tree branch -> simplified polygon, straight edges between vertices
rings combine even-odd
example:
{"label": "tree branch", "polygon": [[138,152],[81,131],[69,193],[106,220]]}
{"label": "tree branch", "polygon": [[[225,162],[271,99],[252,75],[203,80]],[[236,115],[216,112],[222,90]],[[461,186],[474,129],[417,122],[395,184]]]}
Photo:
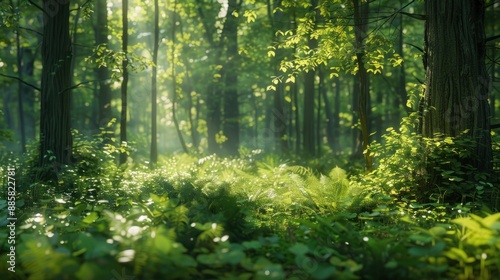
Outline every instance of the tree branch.
{"label": "tree branch", "polygon": [[418,20],[426,20],[426,15],[417,14],[413,14],[401,11],[399,11],[399,13],[410,17]]}
{"label": "tree branch", "polygon": [[407,44],[417,49],[418,50],[422,53],[424,53],[424,50],[421,48],[413,44],[409,43],[404,43]]}
{"label": "tree branch", "polygon": [[20,26],[19,25],[19,29],[25,30],[36,33],[37,35],[42,36],[44,35],[40,32],[33,29]]}
{"label": "tree branch", "polygon": [[491,36],[485,39],[485,42],[487,42],[495,40],[499,38],[500,38],[500,33],[499,35]]}
{"label": "tree branch", "polygon": [[18,77],[2,74],[0,72],[0,76],[1,76],[17,80],[26,85],[38,91],[41,91],[41,89],[36,86],[29,83],[23,80]]}
{"label": "tree branch", "polygon": [[28,2],[40,10],[44,13],[48,15],[48,13],[40,6],[32,1],[33,0],[28,0]]}
{"label": "tree branch", "polygon": [[87,81],[81,82],[75,85],[69,87],[61,91],[60,93],[63,93],[70,90],[80,87],[82,85],[95,82],[99,82],[101,80],[90,80],[92,81]]}
{"label": "tree branch", "polygon": [[81,9],[88,4],[90,4],[88,3],[92,0],[87,0],[86,2],[79,6],[77,6],[79,7],[75,9],[71,9],[70,12],[77,11]]}

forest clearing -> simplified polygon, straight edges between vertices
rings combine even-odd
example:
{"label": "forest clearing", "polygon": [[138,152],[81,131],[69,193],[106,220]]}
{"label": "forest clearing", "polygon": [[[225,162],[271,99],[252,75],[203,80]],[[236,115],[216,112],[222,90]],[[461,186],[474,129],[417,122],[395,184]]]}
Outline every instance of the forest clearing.
{"label": "forest clearing", "polygon": [[457,279],[498,279],[500,272],[500,83],[500,0],[167,0],[11,0],[0,2],[0,164],[2,187],[0,195],[0,278],[5,279]]}

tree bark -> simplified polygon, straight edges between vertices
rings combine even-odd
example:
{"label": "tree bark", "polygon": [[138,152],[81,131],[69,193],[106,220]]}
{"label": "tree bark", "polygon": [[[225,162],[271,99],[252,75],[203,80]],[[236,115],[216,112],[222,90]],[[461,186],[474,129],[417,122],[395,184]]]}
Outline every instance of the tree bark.
{"label": "tree bark", "polygon": [[[273,111],[274,125],[274,150],[278,153],[288,153],[287,126],[287,117],[285,113],[284,98],[285,89],[284,88],[284,84],[281,82],[276,85],[276,90],[274,93],[270,92],[273,96],[273,101],[274,107]],[[282,1],[280,0],[274,2],[276,3],[272,4],[270,0],[266,1],[268,7],[267,11],[271,26],[272,37],[276,32],[284,27],[283,20],[284,12],[277,10],[273,12],[274,8],[280,6]],[[280,70],[280,64],[285,55],[283,49],[278,48],[275,52],[275,56],[271,60],[271,67],[275,76],[280,76],[282,72]]]}
{"label": "tree bark", "polygon": [[302,140],[300,128],[300,115],[299,104],[298,91],[299,91],[297,82],[296,84],[295,82],[291,87],[291,93],[294,110],[294,119],[295,123],[294,124],[296,141],[295,146],[295,151],[297,154],[300,153],[301,147],[301,140]]}
{"label": "tree bark", "polygon": [[369,116],[369,101],[370,97],[369,80],[368,74],[363,61],[364,55],[364,40],[366,35],[368,10],[368,2],[363,4],[364,6],[360,8],[359,0],[353,0],[354,10],[355,33],[356,47],[356,55],[358,67],[359,98],[358,103],[358,111],[362,137],[362,145],[365,162],[365,168],[367,172],[372,171],[372,162],[369,145],[369,128],[368,124]]}
{"label": "tree bark", "polygon": [[[315,132],[314,107],[315,91],[316,93],[315,87],[316,69],[309,69],[305,75],[304,90],[304,102],[303,125],[303,145],[304,153],[308,156],[315,156],[316,152]],[[308,47],[311,51],[318,47],[318,41],[313,38],[308,38]],[[311,0],[311,10],[317,7],[317,0]]]}
{"label": "tree bark", "polygon": [[[495,102],[496,104],[496,97],[495,90],[490,90],[489,98],[490,102],[491,115],[491,119],[495,119],[497,116]],[[491,10],[489,14],[488,19],[491,23],[495,23],[498,18],[498,14],[497,16],[496,11],[495,5],[490,5]],[[497,62],[493,61],[495,62],[491,63],[490,70],[490,77],[494,82],[495,80],[495,75],[497,71]],[[497,47],[493,47],[491,48],[487,48],[490,49],[489,57],[494,58],[496,58],[497,52]],[[491,24],[491,29],[490,34],[497,34],[497,24]]]}
{"label": "tree bark", "polygon": [[57,174],[63,166],[71,164],[72,148],[72,144],[70,110],[70,87],[71,79],[70,75],[71,61],[71,41],[69,31],[69,1],[56,1],[44,0],[44,11],[43,16],[44,20],[42,50],[41,106],[40,119],[40,157],[39,162],[41,166],[53,166],[53,176]]}
{"label": "tree bark", "polygon": [[[221,78],[222,77],[216,78],[216,76],[221,76],[218,68],[214,66],[214,76],[207,86],[205,100],[207,111],[206,115],[207,135],[208,153],[215,154],[220,154],[221,150],[220,145],[217,141],[217,135],[221,132],[222,107],[221,96],[223,96]],[[196,9],[200,19],[204,28],[204,35],[211,48],[211,57],[215,66],[221,65],[221,52],[223,45],[219,42],[214,40],[214,34],[218,33],[213,24],[212,19],[206,15],[204,8],[204,2],[201,0],[196,0]]]}
{"label": "tree bark", "polygon": [[238,151],[240,143],[239,99],[238,98],[238,48],[237,39],[238,35],[237,31],[238,25],[238,20],[233,14],[238,9],[238,4],[236,0],[228,0],[228,9],[223,31],[223,39],[227,48],[226,53],[226,59],[225,66],[223,69],[223,74],[225,85],[224,89],[223,110],[223,134],[228,138],[223,144],[224,153],[231,156],[238,155]]}
{"label": "tree bark", "polygon": [[[24,154],[26,151],[26,138],[24,105],[23,90],[25,85],[21,82],[24,80],[23,75],[23,53],[20,44],[20,35],[19,28],[17,28],[16,33],[16,48],[17,60],[18,78],[19,76],[18,85],[18,107],[19,125],[21,140],[21,150]],[[14,10],[14,5],[12,0],[10,2],[14,14],[16,14],[16,19],[19,23],[20,18],[19,14],[19,10]],[[19,0],[17,4],[18,8],[19,9]]]}
{"label": "tree bark", "polygon": [[[98,124],[100,129],[103,129],[104,135],[103,143],[109,142],[113,132],[106,125],[112,120],[111,99],[110,74],[107,67],[100,67],[96,69],[97,79],[99,83],[98,110]],[[96,44],[107,47],[108,41],[108,37],[107,1],[105,0],[96,1],[96,10],[97,24],[95,30]]]}
{"label": "tree bark", "polygon": [[467,160],[477,169],[485,171],[491,171],[492,151],[490,129],[490,111],[488,103],[489,79],[485,64],[485,54],[484,1],[454,0],[427,0],[425,4],[427,19],[425,29],[425,52],[426,78],[425,109],[423,117],[423,136],[432,138],[439,134],[452,137],[459,136],[466,131],[465,136],[474,140],[473,156]]}
{"label": "tree bark", "polygon": [[[128,0],[122,0],[122,50],[124,57],[122,64],[122,72],[123,74],[121,86],[121,107],[120,130],[120,141],[121,145],[126,144],[127,142],[127,110],[128,106],[127,102],[128,94],[128,81],[129,77],[128,68],[128,58],[127,60],[128,52]],[[127,162],[128,154],[123,150],[120,155],[119,164],[121,165]]]}
{"label": "tree bark", "polygon": [[172,86],[172,117],[175,128],[182,148],[185,153],[189,153],[189,150],[184,139],[177,117],[177,101],[178,97],[177,90],[177,83],[175,67],[176,67],[175,53],[176,35],[177,30],[176,29],[177,4],[175,0],[173,4],[174,8],[172,15],[172,33],[171,35],[172,39],[171,60],[172,58],[171,64]]}
{"label": "tree bark", "polygon": [[322,144],[323,140],[322,133],[322,127],[321,125],[323,120],[322,120],[321,116],[322,98],[322,93],[327,91],[326,90],[325,81],[325,77],[324,68],[323,70],[321,66],[318,70],[319,81],[317,93],[317,104],[315,132],[317,133],[315,135],[317,154],[320,155],[322,154]]}
{"label": "tree bark", "polygon": [[308,156],[314,156],[316,151],[315,143],[314,124],[315,126],[314,117],[314,106],[315,84],[315,71],[311,69],[307,72],[305,76],[304,93],[304,98],[303,129],[303,145],[304,153]]}
{"label": "tree bark", "polygon": [[[406,79],[405,62],[399,66],[398,72],[398,80],[397,84],[396,89],[397,94],[394,100],[394,106],[391,118],[392,125],[394,128],[399,127],[401,120],[400,111],[401,107],[404,108],[408,116],[412,110],[406,106],[408,98],[406,87]],[[403,46],[404,43],[403,38],[403,14],[400,14],[398,18],[398,25],[399,29],[398,40],[396,47],[396,52],[402,57],[404,57],[404,53]]]}
{"label": "tree bark", "polygon": [[151,136],[150,159],[150,167],[153,168],[156,166],[158,157],[158,151],[157,128],[157,78],[158,60],[159,38],[159,4],[158,0],[154,0],[154,22],[153,57],[153,64],[151,81],[152,85],[151,94]]}
{"label": "tree bark", "polygon": [[361,132],[358,126],[359,118],[359,113],[358,111],[360,90],[359,83],[359,75],[357,72],[353,77],[352,97],[351,102],[351,106],[352,122],[351,122],[353,129],[352,128],[351,142],[352,146],[351,147],[351,153],[354,158],[362,158],[362,139]]}

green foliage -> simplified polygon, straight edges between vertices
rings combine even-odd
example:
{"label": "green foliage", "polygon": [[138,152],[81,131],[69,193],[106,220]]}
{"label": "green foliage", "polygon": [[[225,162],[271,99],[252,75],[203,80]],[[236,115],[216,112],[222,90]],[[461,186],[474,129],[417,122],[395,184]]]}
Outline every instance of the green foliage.
{"label": "green foliage", "polygon": [[[85,58],[85,61],[91,63],[95,63],[98,68],[103,67],[110,69],[111,73],[111,78],[116,81],[118,81],[122,75],[123,71],[122,66],[122,61],[126,59],[129,63],[128,66],[132,71],[137,72],[143,71],[150,67],[154,67],[153,63],[145,57],[139,56],[132,52],[126,54],[122,52],[116,52],[110,49],[105,45],[102,44],[95,47],[91,55]],[[132,50],[140,48],[140,46],[130,46],[131,51]]]}
{"label": "green foliage", "polygon": [[13,132],[7,129],[3,129],[4,116],[4,112],[0,109],[0,120],[2,124],[1,126],[0,124],[0,148],[6,147],[5,146],[3,143],[5,141],[13,141]]}
{"label": "green foliage", "polygon": [[[373,156],[378,160],[378,168],[369,176],[363,178],[370,187],[370,196],[374,193],[396,196],[400,199],[407,200],[415,200],[420,202],[457,203],[487,203],[492,207],[499,207],[495,197],[498,197],[498,187],[494,186],[495,178],[482,170],[478,170],[473,167],[473,160],[472,153],[475,148],[475,141],[465,134],[455,137],[445,137],[437,135],[433,138],[423,138],[411,130],[412,121],[410,117],[402,123],[401,132],[397,132],[390,127],[383,137],[383,144],[377,143],[372,145]],[[494,158],[498,158],[500,154],[495,151]]]}
{"label": "green foliage", "polygon": [[[57,278],[94,279],[121,277],[187,279],[491,279],[500,272],[499,245],[500,217],[478,203],[481,196],[474,194],[475,202],[466,204],[420,203],[411,194],[425,176],[419,172],[421,149],[428,148],[404,130],[400,133],[390,129],[383,145],[374,145],[373,150],[378,159],[378,170],[366,176],[352,175],[336,165],[340,160],[320,163],[315,161],[306,164],[274,155],[263,155],[258,151],[246,152],[243,158],[231,159],[209,156],[201,158],[187,155],[174,156],[162,160],[155,171],[145,165],[119,170],[111,159],[120,148],[103,145],[101,140],[89,141],[75,133],[75,164],[64,171],[57,180],[33,184],[40,192],[39,200],[23,205],[29,195],[19,191],[17,203],[18,223],[16,245],[16,275],[22,278],[37,279]],[[0,200],[0,242],[4,244],[1,251],[8,251],[7,200]],[[1,254],[2,269],[6,269],[7,254]],[[442,163],[441,175],[454,166]],[[445,146],[454,154],[463,151],[458,147]],[[433,147],[447,145],[430,142]],[[30,171],[20,174],[27,178]],[[452,185],[442,185],[453,191]]]}

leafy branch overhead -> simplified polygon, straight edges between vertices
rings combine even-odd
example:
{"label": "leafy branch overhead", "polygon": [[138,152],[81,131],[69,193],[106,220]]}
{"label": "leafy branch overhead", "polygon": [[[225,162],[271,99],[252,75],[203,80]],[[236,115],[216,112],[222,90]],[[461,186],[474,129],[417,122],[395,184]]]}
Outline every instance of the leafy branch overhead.
{"label": "leafy branch overhead", "polygon": [[[276,42],[268,52],[269,57],[275,56],[276,49],[293,49],[293,56],[282,61],[280,70],[291,75],[296,75],[301,72],[305,72],[323,65],[328,67],[331,77],[338,77],[340,72],[355,74],[358,71],[356,53],[362,52],[366,54],[363,62],[369,73],[380,74],[386,65],[385,61],[389,60],[394,68],[403,63],[403,59],[394,49],[393,35],[387,33],[380,27],[389,22],[393,22],[398,15],[398,11],[386,16],[381,16],[372,21],[374,25],[369,33],[364,34],[364,44],[362,49],[357,49],[354,43],[354,26],[351,18],[352,12],[352,5],[347,1],[335,1],[331,3],[327,1],[321,1],[315,9],[320,13],[306,12],[313,5],[308,1],[284,1],[283,6],[279,11],[290,10],[298,10],[299,17],[295,19],[294,28],[287,30],[280,30],[276,32]],[[318,46],[312,50],[307,44],[308,39],[318,40]],[[287,82],[292,82],[288,78]]]}
{"label": "leafy branch overhead", "polygon": [[103,67],[108,68],[111,72],[111,77],[113,80],[117,80],[121,77],[122,69],[122,61],[125,60],[129,61],[128,66],[132,71],[136,72],[140,72],[145,70],[151,67],[156,67],[152,62],[152,61],[145,57],[136,55],[133,51],[135,49],[141,49],[142,45],[130,46],[131,52],[127,54],[119,51],[114,51],[110,49],[105,45],[98,45],[93,49],[93,53],[89,56],[85,58],[85,61],[91,63],[96,64],[97,68]]}

